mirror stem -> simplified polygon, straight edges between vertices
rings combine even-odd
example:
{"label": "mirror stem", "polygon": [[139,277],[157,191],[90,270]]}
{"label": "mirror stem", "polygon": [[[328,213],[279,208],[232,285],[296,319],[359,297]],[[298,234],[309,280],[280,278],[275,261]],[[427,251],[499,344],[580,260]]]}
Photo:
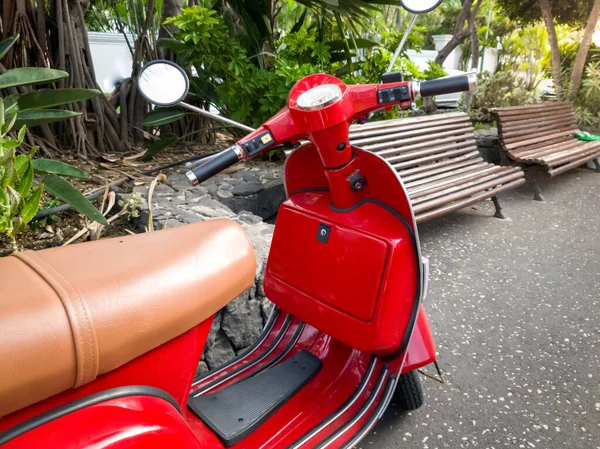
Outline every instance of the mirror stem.
{"label": "mirror stem", "polygon": [[394,55],[386,73],[391,72],[404,46],[405,45],[418,17],[418,14],[413,14],[406,31],[394,54]]}
{"label": "mirror stem", "polygon": [[184,102],[181,102],[177,105],[217,121],[220,121],[227,124],[235,126],[248,132],[252,132],[256,130],[255,129],[232,120],[212,113],[201,108],[188,104]]}

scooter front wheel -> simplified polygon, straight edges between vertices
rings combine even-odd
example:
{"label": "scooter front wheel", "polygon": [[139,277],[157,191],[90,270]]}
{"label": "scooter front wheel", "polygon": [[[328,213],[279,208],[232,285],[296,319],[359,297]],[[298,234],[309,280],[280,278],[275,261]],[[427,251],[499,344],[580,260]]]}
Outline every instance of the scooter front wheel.
{"label": "scooter front wheel", "polygon": [[414,370],[407,373],[400,375],[398,381],[394,397],[396,403],[400,409],[407,411],[412,411],[422,407],[424,400],[423,393],[417,370]]}

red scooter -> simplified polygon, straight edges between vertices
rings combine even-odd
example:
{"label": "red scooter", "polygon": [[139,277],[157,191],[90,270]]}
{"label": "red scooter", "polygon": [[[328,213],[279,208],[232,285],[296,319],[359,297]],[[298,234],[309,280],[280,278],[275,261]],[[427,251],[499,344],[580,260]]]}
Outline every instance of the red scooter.
{"label": "red scooter", "polygon": [[[469,75],[426,82],[393,82],[377,85],[346,85],[334,76],[319,74],[302,79],[292,88],[286,108],[249,135],[188,173],[191,183],[198,184],[234,164],[278,147],[308,141],[290,153],[284,169],[287,200],[279,210],[264,280],[265,294],[276,306],[259,340],[246,352],[224,366],[199,378],[193,378],[215,313],[254,283],[256,260],[242,228],[230,220],[218,219],[168,230],[41,251],[19,253],[0,260],[0,361],[0,444],[4,448],[211,448],[350,448],[357,444],[374,426],[394,396],[409,410],[419,407],[423,398],[415,371],[437,360],[424,305],[428,269],[421,257],[416,225],[407,193],[394,169],[378,155],[351,146],[348,139],[349,125],[376,110],[396,106],[406,109],[419,97],[469,90],[474,80]],[[173,103],[186,95],[187,79],[183,70],[165,61],[150,64],[144,69],[146,97],[160,104]]]}

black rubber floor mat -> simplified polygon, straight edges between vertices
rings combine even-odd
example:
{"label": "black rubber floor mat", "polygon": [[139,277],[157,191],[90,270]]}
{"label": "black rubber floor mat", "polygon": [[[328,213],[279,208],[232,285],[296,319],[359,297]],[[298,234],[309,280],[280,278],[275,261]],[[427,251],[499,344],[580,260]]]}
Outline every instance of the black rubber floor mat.
{"label": "black rubber floor mat", "polygon": [[188,406],[222,441],[227,448],[234,445],[249,435],[308,383],[314,378],[321,368],[322,364],[319,358],[306,351],[301,351],[290,359],[252,377],[230,386],[218,392],[197,397],[189,397]]}

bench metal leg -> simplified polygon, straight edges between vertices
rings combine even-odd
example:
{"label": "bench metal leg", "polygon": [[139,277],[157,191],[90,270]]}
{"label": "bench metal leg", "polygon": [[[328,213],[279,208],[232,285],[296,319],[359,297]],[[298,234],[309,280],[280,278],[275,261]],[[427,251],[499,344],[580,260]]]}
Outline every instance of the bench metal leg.
{"label": "bench metal leg", "polygon": [[600,163],[599,159],[594,159],[593,162],[595,166],[596,167],[595,172],[600,173]]}
{"label": "bench metal leg", "polygon": [[490,199],[492,199],[495,209],[495,213],[494,216],[495,218],[504,219],[506,218],[502,212],[502,209],[500,205],[499,200],[497,196],[494,196]]}
{"label": "bench metal leg", "polygon": [[542,192],[534,178],[526,169],[525,171],[525,175],[528,182],[531,186],[534,192],[534,200],[542,202],[546,200],[542,197]]}

